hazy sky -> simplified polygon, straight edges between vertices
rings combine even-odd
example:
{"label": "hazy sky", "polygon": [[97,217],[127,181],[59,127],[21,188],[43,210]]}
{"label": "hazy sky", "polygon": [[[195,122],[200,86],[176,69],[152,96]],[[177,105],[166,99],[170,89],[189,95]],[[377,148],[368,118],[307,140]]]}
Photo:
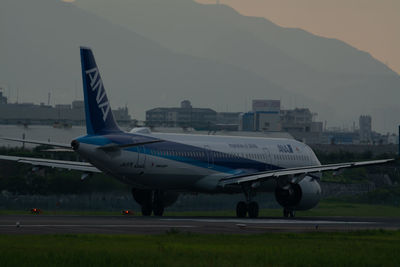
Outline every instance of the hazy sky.
{"label": "hazy sky", "polygon": [[[400,74],[400,0],[219,0],[220,3],[229,5],[242,14],[252,16],[264,17],[281,26],[287,27],[300,28],[321,36],[340,39],[357,48],[368,52],[374,57],[381,61]],[[197,0],[197,2],[204,3],[216,3],[217,0]]]}

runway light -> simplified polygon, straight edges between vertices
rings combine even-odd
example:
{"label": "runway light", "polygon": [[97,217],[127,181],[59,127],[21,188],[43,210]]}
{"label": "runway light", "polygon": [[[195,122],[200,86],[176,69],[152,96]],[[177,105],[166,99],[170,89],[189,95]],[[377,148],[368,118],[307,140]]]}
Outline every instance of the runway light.
{"label": "runway light", "polygon": [[39,214],[43,212],[39,209],[37,208],[33,208],[30,210],[32,214]]}
{"label": "runway light", "polygon": [[245,224],[235,224],[241,229],[243,229],[247,227],[247,225]]}
{"label": "runway light", "polygon": [[124,215],[134,215],[134,212],[130,210],[123,210],[122,213]]}

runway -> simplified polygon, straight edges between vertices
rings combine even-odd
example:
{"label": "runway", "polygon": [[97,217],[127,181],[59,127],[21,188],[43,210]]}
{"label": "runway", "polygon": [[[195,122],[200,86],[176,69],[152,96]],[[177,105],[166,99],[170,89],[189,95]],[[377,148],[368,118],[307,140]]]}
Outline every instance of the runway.
{"label": "runway", "polygon": [[78,233],[127,234],[159,234],[171,231],[202,233],[238,233],[247,234],[269,232],[301,232],[324,231],[351,231],[367,229],[388,229],[395,230],[400,229],[400,218],[361,218],[339,217],[319,217],[313,218],[307,217],[291,219],[275,218],[241,219],[230,217],[148,217],[126,216],[70,216],[46,215],[6,215],[0,217],[0,234],[55,234]]}

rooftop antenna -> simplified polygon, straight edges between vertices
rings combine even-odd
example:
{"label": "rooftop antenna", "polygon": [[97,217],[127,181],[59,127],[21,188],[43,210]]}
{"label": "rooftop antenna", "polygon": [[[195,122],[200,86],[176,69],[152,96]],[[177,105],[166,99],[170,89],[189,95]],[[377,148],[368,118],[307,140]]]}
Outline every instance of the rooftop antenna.
{"label": "rooftop antenna", "polygon": [[47,105],[49,106],[50,105],[51,93],[49,90],[48,94],[48,98]]}
{"label": "rooftop antenna", "polygon": [[10,101],[11,91],[10,87],[6,85],[3,87],[4,93],[5,94],[7,90],[8,97],[8,101]]}
{"label": "rooftop antenna", "polygon": [[75,80],[75,100],[77,100],[77,80]]}

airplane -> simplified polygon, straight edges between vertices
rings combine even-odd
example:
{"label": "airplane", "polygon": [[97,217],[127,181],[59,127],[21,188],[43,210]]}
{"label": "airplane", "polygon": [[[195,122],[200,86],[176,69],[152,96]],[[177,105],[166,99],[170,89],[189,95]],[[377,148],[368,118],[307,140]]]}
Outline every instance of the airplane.
{"label": "airplane", "polygon": [[71,149],[80,155],[86,162],[70,161],[0,155],[0,160],[10,160],[30,164],[37,168],[49,167],[83,171],[82,180],[94,173],[104,173],[132,187],[133,198],[141,207],[142,216],[162,216],[165,208],[173,204],[181,193],[194,193],[225,194],[244,193],[244,200],[236,204],[236,215],[240,218],[246,217],[257,218],[259,214],[259,205],[254,199],[256,193],[269,192],[274,193],[276,200],[283,208],[283,217],[295,217],[295,211],[313,209],[321,199],[320,181],[322,172],[329,171],[337,172],[343,169],[387,163],[394,160],[390,159],[322,165],[311,148],[303,143],[292,139],[218,136],[181,134],[152,133],[148,128],[135,128],[128,132],[121,131],[114,119],[97,64],[90,48],[81,47],[80,51],[87,134],[72,140],[71,144],[66,144],[4,137],[0,139],[57,147],[61,149]]}

